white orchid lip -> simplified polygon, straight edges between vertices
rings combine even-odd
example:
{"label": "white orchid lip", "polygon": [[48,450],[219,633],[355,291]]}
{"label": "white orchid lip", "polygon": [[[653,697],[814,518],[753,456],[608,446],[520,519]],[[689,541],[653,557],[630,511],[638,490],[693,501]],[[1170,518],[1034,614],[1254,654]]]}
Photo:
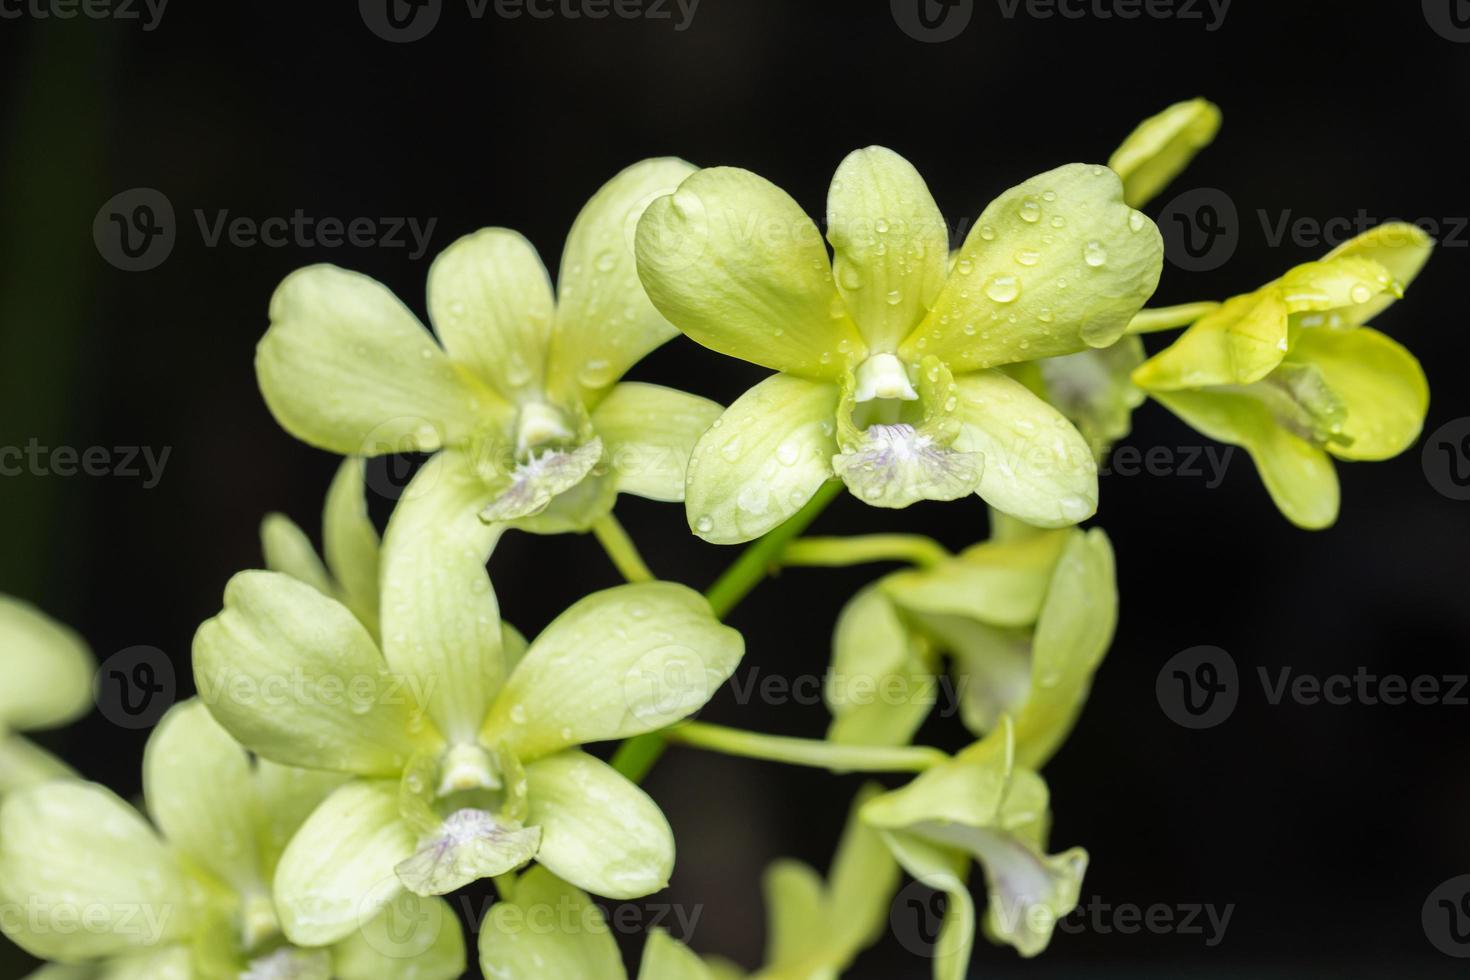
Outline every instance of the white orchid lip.
{"label": "white orchid lip", "polygon": [[525,457],[537,448],[567,442],[576,435],[567,424],[564,413],[559,409],[543,401],[530,401],[521,406],[516,424],[516,449],[518,456]]}
{"label": "white orchid lip", "polygon": [[919,397],[909,378],[908,373],[900,359],[892,353],[878,353],[867,358],[855,371],[856,386],[853,397],[855,402],[861,403],[879,399],[895,399],[905,401],[916,401]]}

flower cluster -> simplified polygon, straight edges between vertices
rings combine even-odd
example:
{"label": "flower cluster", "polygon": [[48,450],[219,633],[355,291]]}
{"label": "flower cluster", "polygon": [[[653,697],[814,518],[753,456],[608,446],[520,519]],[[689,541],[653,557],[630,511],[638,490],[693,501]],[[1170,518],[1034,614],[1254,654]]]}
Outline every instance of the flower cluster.
{"label": "flower cluster", "polygon": [[[597,191],[571,227],[555,286],[531,243],[510,229],[486,228],[450,244],[428,271],[428,328],[380,283],[331,265],[298,270],[276,290],[255,366],[264,401],[287,432],[344,457],[325,498],[321,552],[290,518],[270,514],[260,527],[265,567],[235,574],[192,642],[195,697],[172,707],[148,739],[138,808],[17,734],[73,721],[87,706],[92,658],[81,638],[17,599],[0,600],[0,930],[48,966],[36,977],[96,980],[453,980],[471,955],[448,895],[488,879],[498,897],[473,924],[483,975],[509,980],[625,978],[622,955],[593,900],[643,898],[667,886],[675,863],[675,830],[639,782],[667,743],[834,771],[900,774],[857,793],[827,874],[791,860],[766,870],[767,980],[826,980],[849,968],[882,934],[904,875],[946,896],[944,920],[929,952],[937,980],[964,977],[978,933],[1034,957],[1077,904],[1088,852],[1050,847],[1050,795],[1041,770],[1069,737],[1112,639],[1118,611],[1113,545],[1102,529],[1077,527],[1098,510],[1098,464],[1150,398],[1208,437],[1247,448],[1279,510],[1302,528],[1326,527],[1340,507],[1332,460],[1385,460],[1413,444],[1427,412],[1427,382],[1412,355],[1366,324],[1404,294],[1433,246],[1415,227],[1386,224],[1242,296],[1146,310],[1164,264],[1160,232],[1141,209],[1217,135],[1220,111],[1197,98],[1145,120],[1104,164],[1067,164],[1019,183],[988,205],[958,247],[918,170],[893,150],[871,146],[848,155],[830,181],[824,234],[789,195],[750,171],[659,158],[632,165]],[[846,565],[900,562],[848,600],[835,622],[825,740],[757,733],[691,721],[739,665],[746,644],[721,618],[775,565]],[[487,566],[506,531],[593,533],[629,582],[577,599],[530,641],[503,619]],[[654,577],[612,512],[622,492],[683,505],[693,534],[713,544],[753,543],[707,594]],[[800,536],[841,490],[878,509],[978,496],[990,506],[990,537],[956,551],[916,535]],[[677,389],[621,378],[652,349],[679,336],[774,372],[726,407]],[[642,946],[641,980],[724,980],[746,972],[656,928]],[[429,452],[379,532],[364,500],[368,457]],[[974,742],[953,752],[912,743],[946,683]],[[1182,327],[1182,335],[1149,356],[1143,336]],[[852,678],[905,697],[855,698]],[[610,763],[588,747],[617,741]]]}

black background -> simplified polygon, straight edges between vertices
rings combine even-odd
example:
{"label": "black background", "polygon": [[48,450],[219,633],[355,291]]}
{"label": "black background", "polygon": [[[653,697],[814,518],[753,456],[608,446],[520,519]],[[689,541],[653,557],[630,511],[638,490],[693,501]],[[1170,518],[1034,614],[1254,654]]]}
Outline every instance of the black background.
{"label": "black background", "polygon": [[[831,171],[850,149],[881,142],[915,162],[951,223],[970,222],[999,190],[1066,161],[1101,162],[1139,119],[1180,98],[1206,94],[1225,110],[1222,136],[1149,211],[1190,187],[1222,188],[1240,210],[1239,248],[1228,265],[1196,274],[1167,264],[1156,304],[1219,297],[1247,289],[1324,250],[1312,243],[1269,240],[1258,216],[1433,218],[1446,241],[1409,295],[1376,323],[1422,357],[1433,392],[1426,432],[1470,413],[1464,384],[1466,249],[1463,135],[1470,123],[1470,46],[1440,35],[1419,3],[1234,3],[1215,31],[1204,20],[1035,17],[977,0],[969,26],[948,43],[922,43],[903,32],[886,3],[703,0],[685,31],[672,19],[470,18],[462,0],[446,0],[438,28],[417,43],[389,44],[369,31],[354,4],[171,3],[154,31],[128,21],[1,19],[0,444],[172,447],[157,488],[126,478],[0,478],[0,590],[24,596],[79,627],[101,657],[140,643],[167,650],[187,686],[189,640],[234,571],[259,564],[258,519],[283,509],[313,532],[334,459],[294,441],[274,424],[257,391],[251,362],[273,286],[294,267],[327,260],[377,276],[422,314],[424,277],[432,255],[463,233],[491,224],[525,232],[553,269],[574,214],[602,181],[635,159],[666,154],[758,171],[820,216]],[[1035,962],[979,941],[974,976],[1299,976],[1464,975],[1425,939],[1420,906],[1439,882],[1470,870],[1470,708],[1268,703],[1255,671],[1465,673],[1467,506],[1435,492],[1418,446],[1390,463],[1343,466],[1343,517],[1330,532],[1296,531],[1276,512],[1242,454],[1218,488],[1190,475],[1105,476],[1099,518],[1117,547],[1123,611],[1116,640],[1076,734],[1050,766],[1056,848],[1082,844],[1093,854],[1083,896],[1110,903],[1235,906],[1224,940],[1211,948],[1197,935],[1086,931],[1062,936]],[[646,783],[673,823],[681,851],[671,891],[645,900],[700,909],[691,945],[757,966],[763,932],[758,870],[781,854],[824,866],[857,779],[673,750]],[[820,674],[841,601],[881,568],[790,572],[754,593],[732,618],[750,643],[742,676]],[[591,538],[508,536],[490,564],[505,616],[530,634],[576,597],[617,580]],[[300,210],[312,216],[437,219],[428,253],[411,259],[404,248],[206,247],[193,211],[265,218]],[[1197,643],[1223,646],[1240,666],[1244,689],[1233,717],[1210,731],[1185,731],[1159,711],[1153,681],[1166,658]],[[92,241],[92,219],[107,198],[133,186],[162,190],[178,213],[177,245],[159,268],[129,274],[104,262]],[[660,575],[703,587],[735,554],[687,535],[681,508],[623,497],[618,512]],[[817,525],[822,531],[921,530],[957,548],[985,534],[979,502],[876,512],[844,498]],[[96,716],[44,739],[89,776],[135,794],[144,737]],[[762,372],[677,339],[632,373],[729,401]],[[819,736],[828,720],[820,705],[738,705],[725,689],[704,717],[768,731]],[[1152,404],[1139,410],[1129,446],[1188,449],[1200,439]],[[858,961],[855,977],[927,976],[892,934]],[[957,723],[935,722],[922,737],[951,748],[962,741]]]}

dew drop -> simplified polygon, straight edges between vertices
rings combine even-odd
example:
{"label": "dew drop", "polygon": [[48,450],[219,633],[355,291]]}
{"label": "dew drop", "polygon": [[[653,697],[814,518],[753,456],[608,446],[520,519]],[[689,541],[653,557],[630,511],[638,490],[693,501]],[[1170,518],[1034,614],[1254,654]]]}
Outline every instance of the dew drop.
{"label": "dew drop", "polygon": [[1001,303],[1008,303],[1013,301],[1018,297],[1020,290],[1019,280],[1015,276],[999,275],[991,278],[985,286],[985,293],[991,300]]}
{"label": "dew drop", "polygon": [[1107,261],[1107,252],[1101,241],[1091,240],[1085,245],[1083,255],[1085,263],[1090,267],[1097,268],[1104,266]]}

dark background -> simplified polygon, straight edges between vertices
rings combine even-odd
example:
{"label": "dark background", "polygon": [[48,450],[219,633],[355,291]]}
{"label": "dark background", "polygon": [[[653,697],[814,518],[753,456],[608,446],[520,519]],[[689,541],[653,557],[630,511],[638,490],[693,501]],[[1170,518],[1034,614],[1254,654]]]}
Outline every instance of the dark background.
{"label": "dark background", "polygon": [[[525,232],[553,269],[572,217],[602,181],[635,159],[664,154],[749,168],[773,180],[819,216],[833,168],[852,148],[882,142],[916,163],[950,222],[970,224],[992,195],[1030,175],[1073,160],[1102,162],[1138,120],[1177,99],[1206,94],[1224,108],[1222,136],[1149,211],[1190,187],[1222,188],[1240,211],[1239,246],[1231,263],[1203,273],[1167,266],[1156,304],[1243,292],[1324,249],[1267,237],[1257,214],[1436,219],[1446,241],[1409,295],[1376,323],[1421,356],[1433,391],[1426,433],[1470,413],[1464,382],[1466,249],[1463,135],[1470,125],[1470,47],[1433,29],[1453,3],[1234,3],[1216,31],[1197,19],[1005,16],[996,0],[976,0],[969,26],[944,44],[910,38],[885,3],[702,0],[687,31],[660,19],[470,18],[463,0],[446,0],[438,28],[417,43],[390,44],[371,33],[353,5],[172,3],[153,30],[122,20],[0,19],[0,445],[172,447],[162,481],[152,490],[130,477],[0,478],[0,590],[24,596],[82,630],[101,658],[140,643],[167,651],[187,687],[189,640],[234,571],[260,564],[256,525],[266,510],[285,510],[312,532],[335,461],[279,430],[258,395],[251,362],[273,286],[294,267],[327,260],[377,276],[421,313],[428,262],[458,235],[492,223]],[[1054,848],[1083,844],[1093,854],[1083,896],[1108,903],[1235,905],[1224,939],[1211,949],[1200,935],[1084,931],[1060,936],[1038,961],[979,941],[973,975],[995,977],[1464,975],[1425,938],[1420,907],[1437,884],[1470,870],[1470,708],[1268,704],[1255,668],[1441,675],[1467,672],[1467,505],[1436,492],[1418,446],[1391,463],[1343,465],[1344,513],[1330,532],[1299,532],[1278,515],[1242,453],[1216,489],[1201,475],[1105,476],[1099,519],[1117,545],[1122,605],[1119,633],[1078,730],[1047,771],[1055,810]],[[646,783],[674,823],[681,854],[671,891],[643,901],[699,908],[692,946],[757,966],[763,934],[759,869],[785,854],[824,866],[857,780],[674,749]],[[788,572],[733,615],[751,649],[740,676],[821,674],[836,610],[877,569]],[[490,564],[505,616],[530,634],[576,597],[617,580],[591,538],[508,536]],[[303,209],[310,216],[437,219],[429,249],[205,246],[194,209],[262,219]],[[1166,658],[1197,643],[1223,646],[1240,666],[1245,690],[1229,721],[1198,733],[1171,724],[1155,702],[1154,679]],[[178,214],[176,247],[157,269],[124,273],[101,258],[91,222],[106,199],[135,186],[163,191]],[[736,553],[692,538],[679,508],[624,497],[617,511],[661,575],[703,587]],[[44,739],[90,777],[135,794],[145,736],[96,715]],[[817,526],[821,531],[920,530],[958,548],[985,534],[980,502],[876,512],[844,497]],[[731,400],[762,372],[677,339],[632,374]],[[768,731],[819,736],[828,720],[820,705],[737,705],[725,689],[705,717]],[[1200,439],[1152,404],[1139,411],[1129,445],[1185,450]],[[891,935],[858,961],[855,977],[927,976],[928,968]],[[962,732],[951,720],[926,728],[924,739],[955,748]]]}

